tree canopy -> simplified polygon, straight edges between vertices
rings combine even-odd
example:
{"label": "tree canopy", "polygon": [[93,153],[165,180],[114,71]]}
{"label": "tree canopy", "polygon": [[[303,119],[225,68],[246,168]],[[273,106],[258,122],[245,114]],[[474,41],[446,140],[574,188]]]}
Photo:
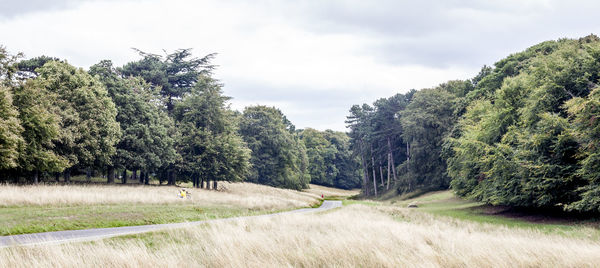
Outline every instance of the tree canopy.
{"label": "tree canopy", "polygon": [[307,188],[310,181],[310,175],[308,169],[308,159],[304,143],[294,131],[295,127],[288,121],[280,110],[272,107],[262,106],[250,106],[244,110],[240,124],[240,133],[252,152],[251,160],[252,166],[248,180],[262,184],[293,189],[302,189]]}

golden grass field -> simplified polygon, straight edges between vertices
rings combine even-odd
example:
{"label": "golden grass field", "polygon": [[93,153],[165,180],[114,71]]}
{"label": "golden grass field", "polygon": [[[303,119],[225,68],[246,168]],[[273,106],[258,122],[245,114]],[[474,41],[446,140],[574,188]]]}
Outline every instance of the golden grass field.
{"label": "golden grass field", "polygon": [[[438,216],[407,208],[403,205],[353,201],[351,205],[328,212],[313,214],[292,214],[208,223],[204,225],[95,241],[42,246],[5,248],[0,249],[0,267],[597,267],[600,262],[600,242],[592,229],[589,236],[572,237],[546,233],[536,229],[511,228],[496,224],[489,224]],[[64,186],[26,186],[25,189],[5,185],[0,187],[0,203],[11,201],[13,205],[38,204],[67,204],[121,202],[125,199],[129,202],[178,202],[156,197],[167,189],[169,195],[174,187]],[[351,196],[357,192],[313,186],[306,192],[291,191],[244,183],[240,184],[225,184],[227,190],[219,192],[193,189],[193,202],[215,202],[254,207],[285,207],[277,202],[289,205],[312,204],[322,193],[328,196]],[[39,195],[32,202],[26,193]],[[73,191],[77,193],[66,197],[62,196]]]}
{"label": "golden grass field", "polygon": [[176,229],[161,232],[111,239],[89,243],[76,243],[59,245],[0,249],[0,267],[6,267],[230,267],[464,267],[596,267],[600,261],[600,242],[587,239],[577,239],[545,234],[531,230],[512,229],[466,222],[445,218],[438,218],[404,208],[389,206],[368,206],[356,204],[326,213],[318,214],[285,215],[267,218],[256,218],[234,221],[210,223],[200,227]]}
{"label": "golden grass field", "polygon": [[311,190],[304,192],[276,188],[250,183],[236,183],[220,182],[220,191],[191,188],[184,188],[192,194],[190,200],[175,198],[180,188],[163,186],[159,186],[85,185],[32,185],[18,186],[5,184],[0,186],[0,206],[62,206],[79,205],[120,204],[126,203],[137,204],[170,204],[183,202],[202,205],[224,205],[242,208],[266,210],[279,210],[311,206],[318,202],[323,191],[327,195],[331,194],[340,195],[351,194],[355,192],[322,187],[322,191]]}

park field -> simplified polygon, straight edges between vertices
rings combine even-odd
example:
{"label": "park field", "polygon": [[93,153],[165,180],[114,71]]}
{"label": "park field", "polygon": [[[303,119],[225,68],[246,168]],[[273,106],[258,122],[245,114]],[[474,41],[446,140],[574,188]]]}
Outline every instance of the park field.
{"label": "park field", "polygon": [[126,236],[91,242],[43,246],[8,248],[0,249],[0,267],[65,267],[82,266],[109,267],[234,267],[395,267],[595,267],[600,261],[600,241],[590,237],[571,237],[558,234],[549,234],[537,229],[520,228],[458,219],[376,202],[353,202],[341,208],[325,213],[284,215],[266,218],[253,218],[223,222],[212,222],[200,226]]}
{"label": "park field", "polygon": [[303,192],[276,188],[249,183],[229,183],[225,182],[220,184],[220,191],[186,188],[191,194],[191,198],[182,199],[177,197],[179,187],[166,186],[120,185],[33,185],[17,186],[4,184],[0,186],[0,235],[9,235],[52,231],[167,223],[193,221],[209,219],[262,214],[318,205],[321,199],[321,194],[339,196],[356,194],[358,192],[346,191],[317,186],[313,189]]}
{"label": "park field", "polygon": [[[537,223],[519,219],[481,213],[480,204],[455,198],[449,191],[428,194],[409,200],[372,201],[368,200],[344,200],[344,207],[327,212],[302,214],[290,214],[264,218],[248,218],[231,221],[209,222],[202,225],[112,238],[96,241],[0,249],[0,267],[71,267],[75,266],[114,267],[283,267],[531,267],[593,267],[600,263],[600,242],[598,229],[593,226],[547,222]],[[244,183],[240,184],[225,184],[226,190],[220,192],[192,189],[194,198],[190,202],[196,205],[213,205],[216,213],[224,208],[233,208],[260,213],[313,205],[323,193],[326,198],[343,199],[354,195],[357,191],[346,191],[316,186],[304,192],[291,191]],[[13,192],[11,200],[11,208],[90,206],[122,203],[173,207],[186,200],[151,198],[160,194],[173,194],[175,187],[130,187],[128,191],[133,193],[136,198],[119,196],[120,187],[80,186],[26,186],[37,187],[36,191],[45,193],[48,197],[33,201]],[[65,190],[98,193],[94,198],[82,198],[77,195],[62,199],[60,192]],[[405,208],[408,203],[418,203],[419,209]],[[4,186],[3,193],[16,191],[10,186]],[[201,199],[202,193],[212,198]]]}

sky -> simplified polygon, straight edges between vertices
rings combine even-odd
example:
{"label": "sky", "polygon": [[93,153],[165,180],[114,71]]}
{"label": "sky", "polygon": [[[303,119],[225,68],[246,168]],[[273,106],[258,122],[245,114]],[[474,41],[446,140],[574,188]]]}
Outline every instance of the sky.
{"label": "sky", "polygon": [[522,0],[487,1],[477,0],[386,1],[382,0],[365,1],[357,0],[269,1],[210,0],[204,1],[168,0],[13,0],[0,0],[0,43],[13,53],[22,52],[29,58],[44,55],[65,59],[71,64],[86,69],[104,59],[110,59],[118,66],[141,58],[131,47],[157,54],[173,51],[180,48],[192,48],[195,56],[201,57],[210,53],[219,53],[213,62],[218,66],[213,75],[224,84],[224,93],[232,97],[231,108],[242,111],[246,106],[259,104],[278,107],[299,128],[346,130],[344,121],[352,104],[372,103],[377,99],[414,89],[433,87],[449,80],[473,78],[481,68],[542,41],[586,36],[591,33],[600,34],[600,21],[597,17],[600,1]]}

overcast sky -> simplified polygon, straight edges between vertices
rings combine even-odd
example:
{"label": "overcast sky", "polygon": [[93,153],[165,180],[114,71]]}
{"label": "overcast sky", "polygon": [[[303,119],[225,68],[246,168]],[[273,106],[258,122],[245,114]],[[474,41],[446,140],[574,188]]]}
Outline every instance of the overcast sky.
{"label": "overcast sky", "polygon": [[517,52],[542,41],[566,37],[576,38],[600,31],[599,2],[547,0],[461,1],[446,0],[426,1],[331,1],[325,0],[303,1],[226,1],[141,0],[137,1],[97,0],[76,1],[72,0],[0,0],[0,43],[13,53],[24,52],[27,57],[46,55],[66,59],[72,64],[86,69],[103,59],[111,59],[118,66],[140,58],[131,48],[135,47],[147,52],[162,53],[163,49],[169,52],[179,48],[192,48],[196,56],[219,53],[214,62],[219,66],[214,75],[224,84],[225,94],[232,97],[231,106],[241,111],[247,105],[262,104],[279,107],[298,128],[311,127],[321,129],[345,130],[344,120],[351,105],[373,101],[412,89],[432,87],[451,79],[467,79],[473,77],[483,65],[490,65],[511,53]]}

